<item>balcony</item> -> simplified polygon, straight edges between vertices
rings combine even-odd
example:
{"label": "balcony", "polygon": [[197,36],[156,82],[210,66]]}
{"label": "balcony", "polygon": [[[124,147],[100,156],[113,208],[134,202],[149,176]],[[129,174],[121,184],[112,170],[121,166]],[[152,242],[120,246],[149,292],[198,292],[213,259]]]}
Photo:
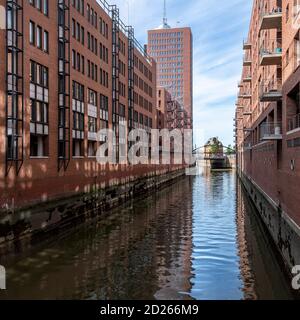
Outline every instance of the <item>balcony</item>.
{"label": "balcony", "polygon": [[244,76],[243,81],[245,83],[251,83],[252,79],[252,78],[251,74],[248,74]]}
{"label": "balcony", "polygon": [[[238,107],[240,107],[242,104],[241,98],[237,97],[237,99],[235,105]],[[241,91],[240,89],[239,92],[238,97]]]}
{"label": "balcony", "polygon": [[248,116],[252,115],[252,110],[251,112],[250,108],[247,108],[243,113],[244,116]]}
{"label": "balcony", "polygon": [[244,129],[243,129],[245,133],[251,133],[253,130],[252,129],[248,127],[244,127]]}
{"label": "balcony", "polygon": [[282,100],[282,79],[276,79],[274,80],[262,81],[260,85],[260,89],[259,96],[261,102],[271,102],[278,101]]}
{"label": "balcony", "polygon": [[238,81],[238,87],[241,88],[243,87],[243,85],[242,81]]}
{"label": "balcony", "polygon": [[281,65],[282,61],[282,44],[281,39],[277,39],[273,40],[264,40],[260,48],[260,65],[262,66]]}
{"label": "balcony", "polygon": [[244,53],[243,60],[243,66],[251,66],[252,64],[252,58],[250,53],[246,53],[245,55]]}
{"label": "balcony", "polygon": [[282,123],[280,122],[268,122],[270,123],[265,123],[261,124],[260,129],[260,136],[262,141],[275,140],[282,140]]}
{"label": "balcony", "polygon": [[299,129],[300,127],[300,114],[297,114],[295,115],[289,119],[288,126],[288,130],[291,131],[297,129]]}
{"label": "balcony", "polygon": [[261,13],[259,29],[260,31],[262,30],[277,29],[281,29],[282,25],[282,8],[278,7],[270,10],[264,11]]}
{"label": "balcony", "polygon": [[245,90],[241,90],[238,95],[238,98],[241,99],[251,99],[252,95],[251,95],[250,91]]}
{"label": "balcony", "polygon": [[252,47],[252,45],[249,40],[244,40],[243,43],[243,49],[246,50],[250,50]]}

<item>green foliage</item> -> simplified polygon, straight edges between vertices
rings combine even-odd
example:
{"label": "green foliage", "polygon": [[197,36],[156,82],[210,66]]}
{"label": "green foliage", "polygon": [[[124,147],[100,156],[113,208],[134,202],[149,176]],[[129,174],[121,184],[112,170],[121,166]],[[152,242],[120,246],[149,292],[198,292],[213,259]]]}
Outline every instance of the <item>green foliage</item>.
{"label": "green foliage", "polygon": [[223,146],[222,144],[217,137],[213,137],[215,138],[211,138],[207,143],[208,149],[211,154],[215,154],[222,153],[223,151]]}
{"label": "green foliage", "polygon": [[235,148],[236,147],[234,147],[230,145],[229,145],[226,150],[226,155],[234,155],[236,153]]}
{"label": "green foliage", "polygon": [[219,151],[219,145],[218,144],[214,144],[210,146],[210,153],[215,154],[217,154]]}

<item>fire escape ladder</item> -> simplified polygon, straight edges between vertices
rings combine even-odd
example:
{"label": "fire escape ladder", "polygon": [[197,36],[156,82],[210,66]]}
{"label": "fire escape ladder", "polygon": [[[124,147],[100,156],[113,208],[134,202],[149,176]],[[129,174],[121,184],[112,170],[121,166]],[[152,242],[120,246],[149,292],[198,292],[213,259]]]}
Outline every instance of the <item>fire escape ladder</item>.
{"label": "fire escape ladder", "polygon": [[116,147],[116,159],[119,163],[119,53],[120,49],[119,44],[119,35],[120,25],[119,10],[116,5],[111,5],[112,21],[112,90],[112,117],[113,129],[115,130],[116,138],[115,149]]}
{"label": "fire escape ladder", "polygon": [[[130,26],[128,28],[128,130],[129,132],[134,129],[134,120],[133,122],[134,116],[134,28]],[[131,148],[132,144],[133,143],[129,143],[128,148]]]}
{"label": "fire escape ladder", "polygon": [[70,0],[58,0],[58,120],[58,172],[62,169],[66,170],[70,161],[70,114],[71,96],[70,67]]}
{"label": "fire escape ladder", "polygon": [[128,97],[129,117],[128,126],[129,130],[132,130],[134,126],[133,124],[134,104],[134,31],[133,27],[129,26],[128,29]]}
{"label": "fire escape ladder", "polygon": [[8,175],[11,168],[15,166],[16,174],[18,174],[22,166],[24,159],[24,81],[23,77],[24,71],[24,40],[23,33],[24,29],[23,14],[23,0],[17,0],[13,1],[7,0],[6,3],[6,101],[5,105],[6,109],[6,175]]}

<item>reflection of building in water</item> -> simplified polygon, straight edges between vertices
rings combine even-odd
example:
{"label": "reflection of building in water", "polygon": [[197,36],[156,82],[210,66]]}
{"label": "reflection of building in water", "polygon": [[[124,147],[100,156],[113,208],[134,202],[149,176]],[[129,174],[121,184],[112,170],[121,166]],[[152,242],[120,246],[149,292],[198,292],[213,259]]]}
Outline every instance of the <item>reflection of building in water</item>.
{"label": "reflection of building in water", "polygon": [[292,299],[294,294],[291,289],[290,283],[285,276],[283,271],[283,267],[278,264],[278,257],[274,245],[268,233],[266,233],[265,228],[255,211],[254,207],[247,196],[240,182],[237,182],[237,214],[238,242],[241,274],[244,284],[245,299]]}
{"label": "reflection of building in water", "polygon": [[250,265],[248,249],[248,244],[246,238],[246,223],[247,215],[246,217],[244,197],[242,187],[239,182],[237,185],[237,241],[240,260],[240,264],[241,276],[243,280],[244,286],[243,291],[244,289],[245,299],[257,299],[254,289],[254,280],[252,271]]}
{"label": "reflection of building in water", "polygon": [[[170,193],[166,200],[162,200],[163,204],[157,202],[156,207],[157,211],[165,212],[163,219],[166,221],[162,225],[167,228],[166,232],[163,230],[157,230],[157,236],[158,246],[161,247],[164,254],[158,257],[157,269],[158,281],[160,289],[155,294],[155,299],[190,299],[189,294],[191,287],[190,279],[191,275],[192,235],[192,184],[193,178],[182,180],[182,183],[176,185],[176,192]],[[167,243],[169,244],[169,249],[164,245]]]}
{"label": "reflection of building in water", "polygon": [[80,227],[75,233],[64,238],[51,245],[51,249],[43,249],[27,258],[22,259],[8,269],[10,282],[8,290],[0,294],[1,298],[63,299],[145,299],[162,298],[185,299],[179,292],[188,292],[190,288],[189,280],[191,273],[191,232],[192,216],[191,201],[192,187],[188,178],[183,180],[146,198],[114,211],[108,217],[97,222],[92,225]]}

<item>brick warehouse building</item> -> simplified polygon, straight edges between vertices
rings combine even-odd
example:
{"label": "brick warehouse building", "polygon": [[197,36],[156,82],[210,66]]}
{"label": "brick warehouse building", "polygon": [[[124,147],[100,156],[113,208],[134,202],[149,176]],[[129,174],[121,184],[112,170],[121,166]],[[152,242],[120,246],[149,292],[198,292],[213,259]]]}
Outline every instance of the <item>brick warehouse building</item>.
{"label": "brick warehouse building", "polygon": [[[7,8],[6,28],[0,30],[0,184],[1,191],[0,208],[7,210],[82,193],[97,189],[125,183],[149,175],[159,175],[172,170],[173,166],[129,166],[125,164],[111,165],[99,165],[95,159],[95,152],[100,143],[96,142],[96,133],[99,129],[120,127],[121,132],[117,132],[116,147],[124,142],[124,135],[132,128],[142,128],[149,130],[156,127],[156,64],[146,53],[136,40],[132,27],[125,26],[119,18],[119,9],[102,0],[98,2],[94,0],[64,0],[50,1],[24,0],[8,1],[0,0],[0,6]],[[124,120],[129,124],[126,128]]]}
{"label": "brick warehouse building", "polygon": [[148,36],[147,53],[157,62],[157,83],[159,87],[163,87],[170,92],[172,100],[177,100],[183,108],[187,115],[185,120],[187,128],[192,128],[193,124],[193,42],[192,33],[190,27],[178,28],[172,28],[167,24],[167,20],[165,17],[163,23],[159,28],[148,31]]}
{"label": "brick warehouse building", "polygon": [[162,129],[167,127],[167,113],[168,103],[172,100],[169,91],[162,87],[158,87],[157,90],[156,95],[157,93],[157,128]]}
{"label": "brick warehouse building", "polygon": [[299,96],[300,80],[300,40],[299,36],[300,26],[300,1],[292,0],[254,0],[248,37],[243,44],[244,51],[243,68],[236,107],[235,128],[235,133],[238,156],[238,169],[246,187],[280,251],[290,272],[293,266],[300,263],[300,213],[299,209],[300,195],[300,184],[299,180],[300,168],[299,148],[300,144],[300,103]]}

